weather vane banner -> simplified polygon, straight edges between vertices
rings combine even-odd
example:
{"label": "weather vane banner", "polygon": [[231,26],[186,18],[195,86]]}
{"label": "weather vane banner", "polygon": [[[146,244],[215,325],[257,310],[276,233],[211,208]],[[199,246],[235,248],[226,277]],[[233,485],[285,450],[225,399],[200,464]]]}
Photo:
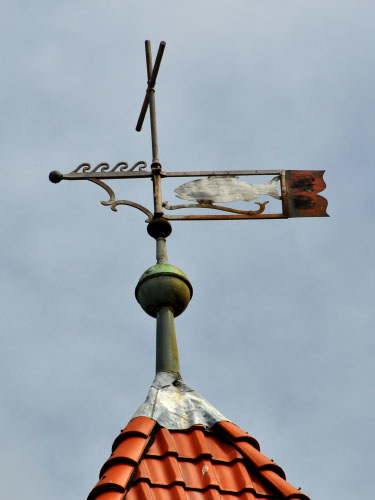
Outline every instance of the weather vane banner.
{"label": "weather vane banner", "polygon": [[[211,211],[210,215],[177,216],[165,215],[166,218],[177,220],[185,220],[261,218],[315,217],[326,216],[327,200],[317,194],[326,188],[323,178],[324,171],[294,171],[290,170],[270,171],[244,171],[183,172],[183,176],[195,176],[200,175],[205,177],[185,183],[177,187],[174,191],[175,197],[194,203],[170,204],[164,201],[163,206],[167,211],[183,209],[206,209],[223,212],[228,214],[214,215]],[[279,211],[269,210],[267,206],[272,199],[281,201]],[[271,176],[270,180],[262,183],[247,180],[244,176],[252,176],[255,181],[260,176]],[[178,173],[166,173],[166,177],[172,177]],[[241,208],[236,208],[237,202],[241,202]]]}
{"label": "weather vane banner", "polygon": [[[153,178],[155,168],[160,179],[196,177],[196,179],[182,183],[174,189],[175,200],[161,200],[162,209],[158,215],[170,220],[250,219],[306,217],[326,217],[328,201],[318,194],[325,189],[326,185],[323,179],[324,170],[255,170],[168,172],[161,170],[160,165],[154,165],[148,170],[146,162],[140,161],[131,166],[124,162],[119,162],[113,168],[107,163],[101,163],[94,167],[87,163],[82,164],[68,174],[51,173],[51,181],[56,182],[63,180],[88,180],[97,184],[106,190],[110,197],[108,201],[101,201],[103,205],[111,207],[115,212],[118,205],[129,205],[142,211],[148,216],[147,223],[153,218],[152,211],[134,201],[117,199],[113,190],[104,180],[138,178]],[[279,200],[279,210],[268,209],[268,203],[273,200]],[[263,182],[254,182],[260,177],[269,176],[270,180]]]}
{"label": "weather vane banner", "polygon": [[[270,170],[232,170],[169,172],[163,170],[160,162],[157,135],[155,100],[155,86],[166,43],[161,41],[154,65],[151,54],[151,43],[147,40],[145,44],[146,55],[147,81],[146,93],[136,127],[136,131],[141,131],[147,111],[149,108],[152,152],[152,161],[149,169],[145,161],[138,161],[131,166],[122,160],[113,166],[105,162],[100,163],[93,167],[88,163],[82,163],[67,175],[53,170],[50,174],[50,180],[55,183],[65,180],[88,180],[102,187],[109,194],[109,199],[100,203],[116,211],[119,205],[127,205],[142,211],[147,217],[146,222],[150,223],[162,219],[166,221],[179,220],[251,219],[303,217],[327,217],[327,200],[318,194],[326,188],[323,178],[324,171]],[[131,178],[151,178],[153,183],[153,211],[132,200],[117,199],[114,190],[104,181],[114,179],[129,179]],[[162,183],[168,178],[189,178],[196,178],[176,186],[172,195],[175,198],[164,199],[162,192]]]}
{"label": "weather vane banner", "polygon": [[317,217],[328,216],[326,211],[328,203],[327,199],[317,194],[325,189],[326,185],[323,179],[324,171],[310,171],[288,170],[285,174],[286,192],[288,217]]}

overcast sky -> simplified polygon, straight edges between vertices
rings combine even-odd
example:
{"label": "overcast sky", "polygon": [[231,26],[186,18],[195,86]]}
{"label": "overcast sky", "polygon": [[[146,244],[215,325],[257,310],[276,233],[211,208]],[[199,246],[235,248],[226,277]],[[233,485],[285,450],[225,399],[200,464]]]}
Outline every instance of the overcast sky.
{"label": "overcast sky", "polygon": [[[115,213],[99,204],[107,195],[97,186],[84,182],[52,184],[48,180],[49,170],[70,171],[81,162],[151,161],[148,121],[140,134],[134,131],[146,87],[144,39],[152,39],[154,56],[160,40],[168,42],[157,83],[157,101],[160,157],[164,170],[257,169],[325,169],[330,218],[217,222],[175,222],[168,246],[170,262],[185,270],[194,288],[194,298],[185,313],[176,320],[183,378],[226,416],[258,439],[263,452],[284,468],[288,480],[315,500],[371,498],[373,493],[374,430],[374,208],[374,2],[362,0],[244,0],[218,1],[70,0],[63,2],[4,0],[0,6],[2,70],[1,75],[1,279],[2,287],[1,386],[1,497],[62,500],[87,498],[115,438],[145,398],[154,375],[154,319],[147,317],[134,299],[134,288],[142,272],[154,263],[154,241],[147,235],[142,212],[123,206]],[[121,181],[115,186],[119,197],[134,199],[151,208],[151,185],[146,181]]]}

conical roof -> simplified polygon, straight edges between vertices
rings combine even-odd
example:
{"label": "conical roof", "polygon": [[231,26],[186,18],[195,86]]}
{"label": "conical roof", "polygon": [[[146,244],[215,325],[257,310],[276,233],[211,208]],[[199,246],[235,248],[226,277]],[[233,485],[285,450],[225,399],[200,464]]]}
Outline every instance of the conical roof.
{"label": "conical roof", "polygon": [[134,416],[113,443],[112,453],[101,469],[99,481],[88,496],[88,500],[211,500],[297,499],[309,500],[307,496],[287,482],[284,471],[278,465],[261,453],[257,440],[228,420],[198,393],[185,384],[179,375],[160,372],[156,376],[145,402],[137,411]]}

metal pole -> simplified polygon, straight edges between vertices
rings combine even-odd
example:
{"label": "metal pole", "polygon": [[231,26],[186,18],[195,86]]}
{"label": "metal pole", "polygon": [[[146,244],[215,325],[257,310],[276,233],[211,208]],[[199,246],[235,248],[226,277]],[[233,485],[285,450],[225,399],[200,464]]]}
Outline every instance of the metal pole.
{"label": "metal pole", "polygon": [[166,245],[166,239],[162,237],[160,237],[156,239],[156,256],[157,264],[166,264],[168,263],[168,259]]}
{"label": "metal pole", "polygon": [[173,310],[167,307],[162,307],[157,314],[156,350],[156,373],[163,372],[170,372],[180,374],[180,368],[177,344]]}

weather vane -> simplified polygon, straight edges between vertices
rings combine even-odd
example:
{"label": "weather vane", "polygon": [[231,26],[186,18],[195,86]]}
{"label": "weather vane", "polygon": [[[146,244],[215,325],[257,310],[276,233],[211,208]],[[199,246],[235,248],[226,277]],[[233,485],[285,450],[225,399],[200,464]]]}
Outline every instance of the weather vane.
{"label": "weather vane", "polygon": [[[309,500],[307,496],[286,482],[284,472],[275,464],[260,453],[258,443],[232,423],[206,400],[183,381],[180,368],[174,319],[184,311],[192,298],[193,288],[186,275],[182,270],[168,263],[166,248],[166,240],[172,230],[170,221],[227,219],[269,219],[314,216],[326,216],[327,200],[317,194],[325,188],[322,171],[270,170],[227,170],[176,172],[165,172],[159,160],[155,102],[155,86],[166,42],[161,43],[153,66],[150,41],[146,41],[146,56],[148,83],[136,130],[141,131],[147,110],[150,110],[152,148],[152,160],[149,170],[145,161],[138,161],[132,165],[122,161],[113,166],[104,162],[93,167],[88,163],[82,163],[67,175],[54,171],[50,173],[50,179],[54,184],[64,180],[88,180],[104,188],[110,199],[100,202],[115,211],[120,204],[134,207],[147,215],[147,231],[156,241],[156,264],[147,269],[140,278],[135,290],[136,299],[147,314],[156,318],[156,375],[146,399],[134,415],[131,421],[114,442],[113,452],[101,470],[99,481],[89,495],[88,500],[98,500],[109,494],[119,499],[128,498],[127,493],[133,488],[134,498],[154,497],[162,484],[161,498],[175,498],[175,488],[196,492],[199,498],[216,494],[218,499],[231,484],[234,493],[266,498],[284,498]],[[134,179],[151,178],[153,183],[153,211],[133,201],[116,199],[114,191],[105,181],[113,179]],[[180,463],[176,445],[167,450],[176,437],[166,437],[168,432],[184,433],[184,450],[193,450],[194,455],[187,468],[170,463],[158,456],[156,469],[157,485],[148,474],[142,476],[141,470],[148,471],[146,460],[152,461],[147,454],[155,442],[159,451],[167,446],[166,457],[172,453],[176,464]],[[179,185],[174,192],[182,202],[170,203],[162,197],[162,179],[173,178],[197,178]],[[263,183],[251,183],[240,179],[247,176],[270,176],[270,181]],[[203,467],[211,453],[219,453],[221,470],[226,465],[225,472],[216,475],[213,455]],[[268,211],[269,201],[265,197],[276,199],[280,207],[278,212]],[[231,454],[221,463],[224,452],[222,438]],[[234,471],[232,453],[236,454],[240,469]],[[204,461],[196,453],[207,449],[210,453],[203,452]],[[162,476],[173,482],[160,483]],[[157,492],[146,495],[144,488]],[[179,211],[180,215],[170,215]]]}
{"label": "weather vane", "polygon": [[[165,239],[171,232],[170,221],[192,220],[239,219],[282,219],[294,217],[316,217],[327,216],[327,200],[317,194],[326,188],[323,178],[324,170],[233,170],[193,171],[168,172],[163,170],[159,158],[155,101],[155,86],[166,43],[161,41],[154,65],[152,64],[151,43],[147,40],[145,44],[148,83],[144,100],[136,127],[136,131],[141,131],[148,107],[150,111],[152,150],[152,161],[149,170],[145,161],[138,161],[131,166],[127,162],[121,161],[111,167],[109,163],[103,162],[93,167],[88,163],[82,163],[67,175],[53,170],[49,177],[54,184],[64,180],[88,180],[104,188],[109,196],[109,200],[100,202],[105,206],[110,206],[114,212],[119,205],[127,205],[138,209],[147,214],[148,233],[158,241],[157,254],[158,262],[163,262],[165,250]],[[114,191],[105,181],[113,179],[129,179],[132,178],[151,178],[153,182],[153,211],[139,204],[129,200],[117,200]],[[175,189],[175,195],[185,203],[170,204],[162,199],[162,179],[173,178],[194,177],[199,179],[186,182]],[[280,210],[274,213],[266,211],[269,201],[253,201],[265,196],[280,200]],[[272,176],[268,183],[250,183],[239,179],[246,176]],[[247,209],[243,209],[243,202],[256,204]],[[170,212],[184,210],[180,215],[171,215]],[[242,201],[241,208],[232,205]],[[186,214],[186,210],[192,210],[193,214]]]}

